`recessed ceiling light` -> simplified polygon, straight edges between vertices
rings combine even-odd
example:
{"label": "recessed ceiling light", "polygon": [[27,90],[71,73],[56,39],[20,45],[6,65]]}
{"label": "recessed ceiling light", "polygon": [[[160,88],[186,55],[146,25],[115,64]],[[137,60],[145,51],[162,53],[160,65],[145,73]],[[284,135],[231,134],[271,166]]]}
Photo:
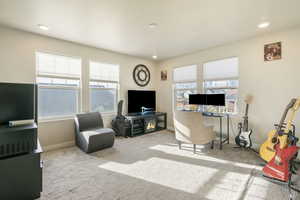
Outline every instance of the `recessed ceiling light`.
{"label": "recessed ceiling light", "polygon": [[270,24],[270,22],[263,22],[259,24],[258,27],[259,28],[267,28]]}
{"label": "recessed ceiling light", "polygon": [[157,59],[157,56],[155,55],[152,56],[153,59]]}
{"label": "recessed ceiling light", "polygon": [[49,27],[45,25],[39,24],[38,23],[38,27],[43,30],[49,30]]}
{"label": "recessed ceiling light", "polygon": [[149,26],[149,28],[156,28],[157,26],[157,24],[155,23],[150,23]]}

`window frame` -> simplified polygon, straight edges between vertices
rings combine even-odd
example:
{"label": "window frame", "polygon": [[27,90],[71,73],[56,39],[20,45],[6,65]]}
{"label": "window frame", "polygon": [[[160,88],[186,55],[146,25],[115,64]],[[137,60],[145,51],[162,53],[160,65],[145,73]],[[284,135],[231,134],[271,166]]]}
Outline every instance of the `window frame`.
{"label": "window frame", "polygon": [[[42,122],[53,121],[71,119],[73,119],[75,114],[80,113],[82,109],[82,60],[80,57],[65,55],[55,53],[39,51],[35,51],[36,61],[36,82],[38,86],[38,91],[40,88],[57,89],[74,89],[78,91],[78,95],[76,100],[77,102],[76,108],[76,112],[74,114],[66,115],[60,115],[48,116],[40,117],[38,114],[38,120]],[[43,73],[39,73],[38,67],[39,63],[38,59],[39,59],[38,55],[40,54],[48,54],[54,56],[58,56],[76,59],[80,60],[80,75],[78,76],[70,76],[62,74],[63,75],[58,75]],[[55,84],[51,85],[39,84],[37,79],[40,78],[53,78],[69,80],[76,80],[80,81],[78,86],[56,85]]]}
{"label": "window frame", "polygon": [[[173,68],[172,74],[173,78],[172,82],[172,89],[173,95],[172,93],[173,100],[172,98],[173,108],[173,112],[176,111],[194,111],[192,110],[184,110],[186,109],[178,110],[177,107],[177,95],[176,97],[177,91],[182,91],[195,90],[197,94],[199,86],[198,85],[198,65],[196,64],[187,64],[189,65],[184,65],[176,67]],[[196,79],[194,80],[176,81],[174,79],[174,73],[175,69],[187,67],[189,67],[190,66],[195,66],[196,68]],[[195,85],[195,87],[179,89],[176,89],[176,84],[185,84],[187,83],[194,83]]]}
{"label": "window frame", "polygon": [[[89,71],[88,75],[89,79],[88,84],[89,92],[89,111],[92,112],[92,104],[91,93],[91,89],[102,90],[115,90],[116,92],[115,102],[114,107],[115,110],[111,112],[101,112],[101,115],[105,116],[109,116],[117,114],[117,107],[119,99],[120,85],[120,66],[119,64],[115,64],[98,61],[93,60],[89,60]],[[97,63],[110,65],[114,65],[118,66],[118,81],[104,80],[92,78],[91,77],[90,71],[91,67],[91,63]],[[91,88],[90,82],[107,83],[111,83],[116,84],[116,88],[96,88],[98,87]]]}
{"label": "window frame", "polygon": [[[230,112],[220,113],[223,114],[236,115],[240,112],[238,112],[238,108],[239,92],[239,76],[226,77],[222,78],[211,78],[205,79],[204,77],[204,73],[202,74],[203,82],[202,86],[204,93],[207,93],[207,90],[220,90],[225,89],[223,90],[230,89],[236,89],[237,91],[237,97],[235,105],[235,112]],[[238,86],[234,87],[230,86],[214,87],[206,87],[206,86],[205,82],[220,81],[229,81],[232,80],[238,81]],[[237,58],[238,64],[238,71],[239,69],[239,57],[237,56],[231,56],[233,57],[229,57],[212,60],[208,61],[203,63],[202,68],[202,72],[204,72],[204,65],[210,62],[212,62],[224,60],[228,59]],[[225,103],[226,101],[226,96],[225,98]],[[225,106],[226,108],[226,105]]]}

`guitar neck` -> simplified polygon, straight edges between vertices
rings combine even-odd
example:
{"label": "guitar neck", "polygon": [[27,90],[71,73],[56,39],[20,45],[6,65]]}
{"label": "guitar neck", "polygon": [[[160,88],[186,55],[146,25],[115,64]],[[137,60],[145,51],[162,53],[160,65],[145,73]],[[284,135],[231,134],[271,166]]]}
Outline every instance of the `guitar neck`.
{"label": "guitar neck", "polygon": [[[296,99],[292,99],[285,110],[283,114],[279,124],[276,131],[275,136],[277,137],[282,129],[284,122],[290,109],[294,107],[295,103],[296,105],[296,109],[293,110],[285,128],[284,132],[287,133],[288,133],[291,127],[292,121],[295,115],[295,113],[299,106],[297,105],[299,105],[300,101]],[[296,104],[297,102],[298,104]]]}
{"label": "guitar neck", "polygon": [[245,117],[249,116],[248,115],[249,104],[246,104],[246,108]]}
{"label": "guitar neck", "polygon": [[248,114],[249,104],[246,104],[246,109],[244,118],[243,127],[243,131],[248,131]]}
{"label": "guitar neck", "polygon": [[280,122],[277,128],[275,136],[278,136],[279,132],[280,132],[283,125],[286,117],[289,110],[290,109],[286,109],[284,112],[284,113],[281,118]]}
{"label": "guitar neck", "polygon": [[297,99],[297,100],[294,105],[292,109],[290,109],[290,113],[288,119],[284,132],[287,133],[291,130],[292,124],[295,117],[297,111],[298,111],[300,104],[300,99]]}

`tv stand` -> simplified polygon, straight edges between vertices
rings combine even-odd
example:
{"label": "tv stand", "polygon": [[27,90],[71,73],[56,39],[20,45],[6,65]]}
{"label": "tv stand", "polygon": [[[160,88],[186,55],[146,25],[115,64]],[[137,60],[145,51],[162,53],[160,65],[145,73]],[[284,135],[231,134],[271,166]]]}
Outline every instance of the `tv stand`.
{"label": "tv stand", "polygon": [[131,129],[128,136],[132,137],[145,134],[150,133],[157,131],[163,130],[167,128],[167,114],[162,112],[146,112],[144,113],[132,113],[125,116],[126,119],[130,121]]}

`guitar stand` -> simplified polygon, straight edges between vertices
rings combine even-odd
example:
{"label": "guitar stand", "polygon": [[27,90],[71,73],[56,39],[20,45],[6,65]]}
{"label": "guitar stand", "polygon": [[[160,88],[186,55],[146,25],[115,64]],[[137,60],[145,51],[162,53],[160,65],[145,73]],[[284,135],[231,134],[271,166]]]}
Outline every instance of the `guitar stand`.
{"label": "guitar stand", "polygon": [[248,148],[240,146],[237,146],[232,148],[241,149],[250,150],[257,154],[259,154],[259,152],[254,149],[250,147]]}
{"label": "guitar stand", "polygon": [[276,184],[284,185],[287,186],[289,193],[289,200],[296,200],[293,197],[292,191],[294,191],[298,193],[300,193],[300,189],[296,188],[294,183],[291,181],[291,177],[288,182],[281,181],[264,175],[262,176],[267,180]]}
{"label": "guitar stand", "polygon": [[291,174],[289,178],[288,182],[286,182],[273,178],[263,175],[264,178],[269,181],[274,183],[287,186],[289,193],[289,200],[296,200],[293,197],[292,191],[294,191],[298,193],[300,193],[300,189],[295,187],[295,185],[292,181],[292,174],[296,174],[294,170],[296,170],[297,169],[296,164],[300,164],[296,161],[292,161],[290,166]]}

